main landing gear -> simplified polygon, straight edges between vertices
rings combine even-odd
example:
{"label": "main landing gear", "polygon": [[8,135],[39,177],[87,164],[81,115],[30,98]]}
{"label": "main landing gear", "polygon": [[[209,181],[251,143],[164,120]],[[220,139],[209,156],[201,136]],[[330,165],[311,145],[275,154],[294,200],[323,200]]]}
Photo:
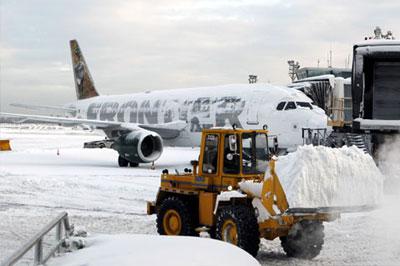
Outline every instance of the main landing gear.
{"label": "main landing gear", "polygon": [[129,167],[127,166],[134,167],[138,167],[139,165],[140,164],[136,162],[132,162],[126,159],[119,155],[118,160],[118,165],[121,167]]}

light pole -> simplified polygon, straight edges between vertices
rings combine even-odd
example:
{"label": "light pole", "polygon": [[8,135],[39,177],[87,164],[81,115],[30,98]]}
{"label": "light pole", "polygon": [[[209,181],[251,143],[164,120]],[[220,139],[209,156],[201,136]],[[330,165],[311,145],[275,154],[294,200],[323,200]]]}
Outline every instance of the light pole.
{"label": "light pole", "polygon": [[299,62],[295,62],[294,60],[288,60],[289,69],[289,73],[288,73],[290,78],[293,83],[296,78],[296,74],[298,70],[300,67]]}

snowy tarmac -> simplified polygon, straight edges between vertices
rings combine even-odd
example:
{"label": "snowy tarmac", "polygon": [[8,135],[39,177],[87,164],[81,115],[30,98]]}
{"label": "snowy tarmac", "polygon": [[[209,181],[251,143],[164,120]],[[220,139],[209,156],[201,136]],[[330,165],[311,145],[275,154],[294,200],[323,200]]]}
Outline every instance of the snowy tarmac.
{"label": "snowy tarmac", "polygon": [[[184,167],[190,167],[190,160],[198,158],[198,149],[184,148],[165,148],[162,157],[157,161],[155,170],[151,170],[149,165],[142,165],[138,168],[118,168],[117,163],[117,152],[106,149],[82,149],[83,142],[102,139],[101,135],[82,131],[52,130],[21,130],[0,128],[0,138],[10,138],[13,151],[0,153],[0,261],[21,245],[61,211],[67,211],[73,224],[85,228],[89,233],[118,234],[124,233],[143,234],[156,234],[155,215],[146,216],[146,201],[155,199],[160,180],[161,170],[167,168],[172,170],[177,169],[182,171]],[[310,262],[286,257],[278,240],[272,241],[263,240],[257,260],[264,265],[400,265],[400,216],[398,209],[400,198],[398,193],[394,195],[385,195],[382,208],[368,213],[344,214],[340,220],[330,223],[325,223],[325,243],[321,254]]]}

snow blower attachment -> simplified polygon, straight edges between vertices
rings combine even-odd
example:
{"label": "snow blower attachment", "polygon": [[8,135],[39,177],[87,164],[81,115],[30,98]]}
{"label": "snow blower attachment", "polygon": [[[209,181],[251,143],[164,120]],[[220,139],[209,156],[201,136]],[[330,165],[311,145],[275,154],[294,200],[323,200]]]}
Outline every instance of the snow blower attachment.
{"label": "snow blower attachment", "polygon": [[[168,170],[164,170],[161,176],[161,185],[155,202],[147,202],[147,214],[157,214],[157,224],[158,232],[163,235],[181,235],[198,236],[200,231],[207,230],[211,237],[229,242],[242,248],[255,257],[258,251],[261,237],[271,240],[279,237],[283,248],[288,256],[310,259],[318,255],[324,243],[323,222],[335,220],[340,216],[339,212],[324,208],[290,208],[284,191],[275,170],[275,157],[270,154],[271,150],[268,145],[268,132],[263,130],[225,129],[203,129],[199,161],[192,161],[193,169],[186,169],[184,173],[169,174]],[[269,168],[269,177],[265,178],[266,169]]]}

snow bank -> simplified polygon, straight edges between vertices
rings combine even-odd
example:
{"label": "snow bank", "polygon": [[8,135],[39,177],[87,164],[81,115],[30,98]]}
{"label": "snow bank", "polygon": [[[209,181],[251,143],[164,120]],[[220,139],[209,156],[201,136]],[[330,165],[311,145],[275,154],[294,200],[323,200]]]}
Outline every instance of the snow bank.
{"label": "snow bank", "polygon": [[49,266],[55,265],[60,266],[87,265],[103,266],[116,265],[120,266],[129,265],[160,265],[167,266],[171,265],[175,266],[184,265],[199,265],[203,266],[212,265],[227,265],[231,266],[252,265],[260,265],[256,259],[243,250],[235,246],[222,241],[215,240],[207,238],[189,237],[183,237],[148,235],[126,235],[101,235],[87,239],[88,244],[86,248],[59,257],[50,261]]}
{"label": "snow bank", "polygon": [[368,205],[372,205],[379,204],[382,198],[384,177],[376,166],[371,156],[362,151],[354,146],[335,149],[320,146],[316,147],[310,146],[300,146],[296,152],[280,157],[276,165],[276,170],[286,194],[291,207],[343,206]]}

